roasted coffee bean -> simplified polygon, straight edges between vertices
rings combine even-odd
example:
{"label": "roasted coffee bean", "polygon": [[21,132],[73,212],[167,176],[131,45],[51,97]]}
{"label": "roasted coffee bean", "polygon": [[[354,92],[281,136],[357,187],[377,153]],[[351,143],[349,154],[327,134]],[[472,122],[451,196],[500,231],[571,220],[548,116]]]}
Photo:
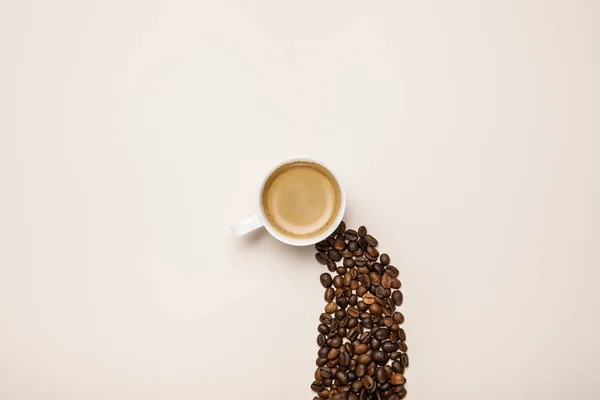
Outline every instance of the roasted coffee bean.
{"label": "roasted coffee bean", "polygon": [[365,332],[361,334],[359,338],[359,341],[364,344],[369,342],[371,338],[371,332]]}
{"label": "roasted coffee bean", "polygon": [[395,360],[399,359],[401,357],[401,353],[399,352],[394,352],[390,354],[390,359]]}
{"label": "roasted coffee bean", "polygon": [[371,358],[372,356],[373,361],[379,365],[384,365],[389,359],[389,357],[384,351],[380,350],[373,351]]}
{"label": "roasted coffee bean", "polygon": [[406,352],[408,351],[408,347],[405,342],[402,341],[398,343],[399,347],[399,348],[402,352]]}
{"label": "roasted coffee bean", "polygon": [[354,347],[355,354],[356,354],[360,355],[365,353],[369,350],[369,346],[367,344],[363,344],[361,343]]}
{"label": "roasted coffee bean", "polygon": [[[367,260],[362,256],[355,258],[355,262],[356,266],[361,267],[366,265],[367,264]],[[323,254],[321,253],[316,253],[319,254]]]}
{"label": "roasted coffee bean", "polygon": [[368,291],[368,289],[363,286],[359,286],[356,290],[356,295],[360,297],[367,293]]}
{"label": "roasted coffee bean", "polygon": [[322,240],[315,245],[316,250],[320,252],[327,252],[331,246],[327,240]]}
{"label": "roasted coffee bean", "polygon": [[391,324],[393,325],[389,327],[389,330],[392,332],[398,332],[400,329],[399,325],[397,323],[393,323],[395,324]]}
{"label": "roasted coffee bean", "polygon": [[348,243],[347,248],[350,251],[354,253],[359,249],[358,243],[356,241],[352,241]]}
{"label": "roasted coffee bean", "polygon": [[396,351],[398,349],[398,345],[389,341],[386,341],[382,343],[382,350],[387,353],[391,353]]}
{"label": "roasted coffee bean", "polygon": [[387,317],[383,318],[382,322],[386,327],[390,327],[394,322],[392,318],[390,317]]}
{"label": "roasted coffee bean", "polygon": [[363,296],[362,300],[365,304],[370,305],[374,304],[375,302],[375,296],[369,293],[367,293]]}
{"label": "roasted coffee bean", "polygon": [[349,382],[349,380],[346,372],[340,371],[338,371],[335,376],[336,378],[337,383],[342,386],[344,386],[348,384]]}
{"label": "roasted coffee bean", "polygon": [[375,332],[374,331],[374,336],[379,340],[385,340],[389,338],[389,331],[387,328],[383,327],[382,327]]}
{"label": "roasted coffee bean", "polygon": [[362,364],[367,365],[371,363],[372,359],[370,355],[368,354],[363,354],[359,355],[357,360],[359,364]]}
{"label": "roasted coffee bean", "polygon": [[347,273],[347,269],[345,267],[341,266],[338,266],[335,271],[338,275],[342,275],[342,276],[346,274]]}
{"label": "roasted coffee bean", "polygon": [[341,239],[337,239],[334,244],[333,247],[335,250],[340,251],[344,250],[346,247],[346,243],[345,241]]}
{"label": "roasted coffee bean", "polygon": [[396,360],[392,362],[391,366],[394,372],[399,373],[403,373],[404,371],[404,367],[400,361]]}
{"label": "roasted coffee bean", "polygon": [[358,233],[361,238],[364,238],[367,234],[367,228],[364,226],[360,226],[358,230]]}
{"label": "roasted coffee bean", "polygon": [[330,315],[326,313],[322,313],[319,318],[320,322],[324,324],[330,324],[333,317]]}
{"label": "roasted coffee bean", "polygon": [[348,319],[347,328],[354,328],[358,326],[358,319],[354,317],[351,317]]}
{"label": "roasted coffee bean", "polygon": [[318,327],[318,329],[319,333],[324,334],[326,334],[330,332],[330,328],[326,325],[324,324],[320,324]]}
{"label": "roasted coffee bean", "polygon": [[[398,334],[398,332],[390,332],[390,335],[389,340],[394,343],[398,343],[400,340]],[[392,325],[393,327],[393,324]]]}
{"label": "roasted coffee bean", "polygon": [[339,275],[338,275],[333,278],[333,284],[335,288],[342,288],[343,286],[343,277]]}
{"label": "roasted coffee bean", "polygon": [[349,258],[353,257],[353,252],[352,252],[347,249],[341,252],[341,256],[345,258]]}
{"label": "roasted coffee bean", "polygon": [[345,258],[343,262],[343,266],[347,268],[353,268],[355,264],[355,263],[354,259],[350,258]]}
{"label": "roasted coffee bean", "polygon": [[401,356],[400,360],[402,364],[404,367],[408,367],[409,365],[409,358],[407,354],[405,353],[404,352]]}
{"label": "roasted coffee bean", "polygon": [[358,296],[356,294],[352,294],[348,299],[348,304],[351,306],[355,306],[358,302]]}
{"label": "roasted coffee bean", "polygon": [[335,262],[331,260],[330,260],[328,261],[327,262],[327,267],[330,272],[334,272],[336,270],[337,266]]}
{"label": "roasted coffee bean", "polygon": [[391,376],[390,381],[393,385],[404,385],[406,381],[405,377],[400,373],[396,373]]}
{"label": "roasted coffee bean", "polygon": [[381,284],[385,289],[390,289],[392,285],[393,278],[389,275],[386,273],[382,275]]}
{"label": "roasted coffee bean", "polygon": [[319,392],[318,391],[318,395],[320,399],[328,399],[329,397],[330,390],[326,388]]}
{"label": "roasted coffee bean", "polygon": [[339,251],[334,249],[330,249],[327,253],[327,255],[331,260],[336,261],[336,262],[341,260],[342,258],[342,256]]}
{"label": "roasted coffee bean", "polygon": [[337,299],[336,297],[336,302],[339,307],[342,308],[342,309],[347,307],[348,303],[347,298],[345,297],[338,297]]}
{"label": "roasted coffee bean", "polygon": [[366,374],[367,370],[366,365],[360,364],[359,364],[355,367],[355,371],[354,371],[357,377],[360,378],[364,376]]}
{"label": "roasted coffee bean", "polygon": [[379,304],[375,303],[369,306],[369,310],[372,315],[381,315],[382,313],[382,308]]}
{"label": "roasted coffee bean", "polygon": [[338,359],[334,359],[330,360],[328,358],[328,361],[326,365],[332,367],[336,367],[338,364]]}
{"label": "roasted coffee bean", "polygon": [[401,291],[394,291],[392,294],[392,299],[394,303],[396,306],[400,306],[402,304],[403,300],[403,296]]}
{"label": "roasted coffee bean", "polygon": [[380,286],[377,286],[375,290],[375,295],[380,298],[384,299],[387,295],[386,289]]}
{"label": "roasted coffee bean", "polygon": [[328,261],[328,256],[323,253],[319,252],[315,254],[315,256],[318,262],[324,265],[326,265]]}
{"label": "roasted coffee bean", "polygon": [[396,307],[395,303],[393,301],[389,296],[386,300],[386,303],[388,307],[391,311],[393,313],[395,311]]}
{"label": "roasted coffee bean", "polygon": [[382,384],[388,381],[388,375],[384,368],[383,367],[379,367],[376,371],[376,381]]}
{"label": "roasted coffee bean", "polygon": [[355,307],[352,307],[348,309],[348,313],[350,316],[355,318],[360,316],[360,314],[359,310]]}
{"label": "roasted coffee bean", "polygon": [[370,246],[374,247],[378,246],[378,241],[371,235],[367,234],[364,238],[364,239]]}
{"label": "roasted coffee bean", "polygon": [[350,241],[354,241],[358,240],[359,236],[357,232],[355,230],[349,229],[347,229],[344,235],[346,239]]}
{"label": "roasted coffee bean", "polygon": [[331,360],[334,359],[338,358],[339,354],[340,356],[340,352],[339,348],[331,348],[328,353],[327,356],[327,358]]}
{"label": "roasted coffee bean", "polygon": [[316,392],[319,392],[324,389],[324,386],[323,381],[314,381],[311,385],[311,389]]}
{"label": "roasted coffee bean", "polygon": [[365,376],[361,379],[363,386],[365,389],[370,390],[374,388],[375,386],[375,382],[372,377],[367,375],[368,376]]}
{"label": "roasted coffee bean", "polygon": [[404,329],[400,328],[398,332],[398,336],[401,341],[406,341],[406,335]]}
{"label": "roasted coffee bean", "polygon": [[343,277],[343,282],[344,286],[349,286],[352,279],[351,275],[348,273],[346,273]]}
{"label": "roasted coffee bean", "polygon": [[327,357],[327,353],[328,355],[330,348],[326,346],[325,347],[321,347],[318,352],[318,357]]}
{"label": "roasted coffee bean", "polygon": [[383,252],[380,256],[380,262],[385,266],[387,266],[390,262],[390,258],[388,254],[384,253]]}
{"label": "roasted coffee bean", "polygon": [[365,240],[361,238],[358,242],[359,247],[364,251],[366,251],[366,250],[369,245]]}
{"label": "roasted coffee bean", "polygon": [[356,306],[359,311],[363,312],[367,310],[369,306],[363,301],[359,301]]}
{"label": "roasted coffee bean", "polygon": [[375,271],[371,271],[368,276],[370,281],[371,285],[376,286],[377,286],[380,284],[381,280],[381,276],[377,273]]}
{"label": "roasted coffee bean", "polygon": [[324,309],[325,312],[330,314],[335,312],[338,308],[338,306],[335,302],[331,302],[327,304]]}
{"label": "roasted coffee bean", "polygon": [[393,278],[397,278],[399,274],[399,270],[395,267],[392,265],[388,265],[386,268],[386,272]]}
{"label": "roasted coffee bean", "polygon": [[372,265],[372,269],[380,275],[383,275],[385,272],[385,267],[380,263],[374,262]]}
{"label": "roasted coffee bean", "polygon": [[324,358],[319,357],[316,361],[316,365],[320,367],[326,365],[329,360],[327,358],[323,357]]}
{"label": "roasted coffee bean", "polygon": [[372,350],[378,350],[381,346],[381,341],[377,339],[374,337],[371,338],[370,346]]}
{"label": "roasted coffee bean", "polygon": [[331,400],[348,400],[348,393],[346,392],[342,392],[336,394],[331,397]]}
{"label": "roasted coffee bean", "polygon": [[331,338],[328,344],[332,347],[335,348],[339,348],[341,345],[343,340],[342,338],[338,336],[335,336]]}
{"label": "roasted coffee bean", "polygon": [[319,334],[317,337],[317,343],[320,348],[326,344],[326,339],[324,335],[323,334]]}
{"label": "roasted coffee bean", "polygon": [[402,324],[403,323],[405,319],[402,313],[400,312],[395,312],[392,316],[395,323],[400,324]]}
{"label": "roasted coffee bean", "polygon": [[400,289],[401,287],[401,281],[399,279],[395,278],[393,278],[391,284],[391,288],[396,289]]}
{"label": "roasted coffee bean", "polygon": [[331,275],[328,273],[322,273],[320,277],[320,281],[323,286],[323,287],[327,288],[331,286],[333,281]]}
{"label": "roasted coffee bean", "polygon": [[343,346],[346,352],[347,353],[351,356],[355,355],[354,354],[354,346],[350,343],[346,342],[348,343],[343,344],[345,345]]}
{"label": "roasted coffee bean", "polygon": [[[352,391],[357,393],[360,392],[363,386],[361,380],[356,380],[352,382],[351,387]],[[358,378],[358,375],[357,376]]]}
{"label": "roasted coffee bean", "polygon": [[361,321],[362,326],[366,329],[371,329],[374,325],[373,320],[371,319],[368,319]]}
{"label": "roasted coffee bean", "polygon": [[344,221],[341,221],[337,228],[336,227],[335,233],[339,235],[344,233],[346,229],[346,225]]}
{"label": "roasted coffee bean", "polygon": [[354,254],[355,257],[359,257],[364,256],[364,251],[362,249],[358,248],[354,253]]}
{"label": "roasted coffee bean", "polygon": [[342,320],[346,315],[346,311],[342,309],[339,309],[335,312],[334,317],[334,318],[338,320]]}
{"label": "roasted coffee bean", "polygon": [[327,288],[324,294],[324,300],[328,302],[330,302],[334,299],[335,295],[335,290],[332,288]]}
{"label": "roasted coffee bean", "polygon": [[364,256],[368,261],[375,261],[377,258],[374,256],[368,253],[365,253]]}

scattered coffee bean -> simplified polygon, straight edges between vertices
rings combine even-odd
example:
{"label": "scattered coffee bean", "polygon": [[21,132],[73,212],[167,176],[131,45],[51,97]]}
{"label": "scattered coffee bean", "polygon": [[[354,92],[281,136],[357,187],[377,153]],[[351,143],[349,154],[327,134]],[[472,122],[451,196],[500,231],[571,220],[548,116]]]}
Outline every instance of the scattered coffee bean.
{"label": "scattered coffee bean", "polygon": [[398,269],[390,264],[390,256],[377,250],[378,242],[363,225],[356,231],[348,228],[342,221],[333,234],[315,245],[317,262],[327,266],[328,272],[320,274],[320,282],[324,288],[325,312],[320,315],[317,340],[318,349],[316,362],[317,366],[311,388],[318,395],[312,400],[399,400],[406,397],[404,372],[408,364],[408,358],[405,332],[400,326],[404,321],[404,315],[395,309],[402,305],[403,299]]}

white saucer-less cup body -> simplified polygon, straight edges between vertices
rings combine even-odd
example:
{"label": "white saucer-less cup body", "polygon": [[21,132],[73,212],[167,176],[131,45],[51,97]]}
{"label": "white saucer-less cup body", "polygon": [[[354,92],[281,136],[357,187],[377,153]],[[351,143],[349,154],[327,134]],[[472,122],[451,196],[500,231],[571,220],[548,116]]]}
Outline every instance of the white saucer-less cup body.
{"label": "white saucer-less cup body", "polygon": [[[320,241],[325,239],[335,230],[342,220],[346,207],[346,197],[344,189],[338,177],[333,170],[321,162],[309,157],[294,157],[282,161],[272,168],[265,176],[259,188],[257,195],[257,213],[243,220],[237,224],[231,227],[233,233],[236,237],[240,237],[259,228],[263,227],[276,239],[284,243],[297,246],[303,246],[312,245]],[[290,163],[299,161],[309,162],[318,164],[328,170],[335,179],[340,190],[341,197],[340,208],[331,227],[319,235],[308,238],[295,238],[287,236],[276,230],[270,223],[265,215],[262,202],[262,197],[265,184],[270,176],[281,166]]]}

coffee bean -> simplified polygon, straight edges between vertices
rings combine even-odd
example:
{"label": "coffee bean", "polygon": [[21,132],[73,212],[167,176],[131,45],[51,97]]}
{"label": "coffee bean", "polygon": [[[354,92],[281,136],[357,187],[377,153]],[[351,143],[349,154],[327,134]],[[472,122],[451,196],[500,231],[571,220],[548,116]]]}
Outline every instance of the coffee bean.
{"label": "coffee bean", "polygon": [[404,371],[404,367],[401,362],[396,360],[397,361],[393,361],[391,365],[394,372],[399,373],[403,373]]}
{"label": "coffee bean", "polygon": [[358,309],[356,307],[352,307],[348,309],[348,314],[354,318],[359,317],[360,313]]}
{"label": "coffee bean", "polygon": [[347,269],[345,267],[341,266],[338,266],[335,271],[338,275],[342,275],[342,276],[346,274],[347,273]]}
{"label": "coffee bean", "polygon": [[365,332],[361,334],[359,338],[359,341],[364,344],[369,342],[371,338],[371,332]]}
{"label": "coffee bean", "polygon": [[326,334],[330,332],[330,328],[326,325],[324,324],[320,324],[318,327],[318,332],[322,334]]}
{"label": "coffee bean", "polygon": [[348,393],[346,392],[341,392],[343,393],[338,393],[334,395],[329,399],[333,400],[348,400]]}
{"label": "coffee bean", "polygon": [[382,313],[382,308],[379,304],[375,303],[369,306],[369,310],[372,315],[381,315]]}
{"label": "coffee bean", "polygon": [[384,365],[389,359],[389,357],[384,351],[380,350],[373,351],[371,358],[372,356],[373,361],[379,365]]}
{"label": "coffee bean", "polygon": [[339,348],[331,348],[328,353],[327,356],[327,358],[331,360],[336,358],[340,355],[340,351]]}
{"label": "coffee bean", "polygon": [[380,256],[380,262],[385,266],[389,264],[390,262],[390,258],[388,254],[384,253],[383,252]]}
{"label": "coffee bean", "polygon": [[374,324],[372,319],[368,319],[361,321],[362,326],[366,329],[370,329],[372,328]]}
{"label": "coffee bean", "polygon": [[327,357],[327,353],[328,355],[330,348],[326,346],[325,347],[321,347],[318,352],[318,357]]}
{"label": "coffee bean", "polygon": [[393,278],[391,283],[391,287],[394,289],[400,289],[401,287],[401,281],[399,279],[395,278]]}
{"label": "coffee bean", "polygon": [[371,235],[367,234],[364,238],[364,239],[370,246],[374,247],[378,246],[378,241]]}
{"label": "coffee bean", "polygon": [[334,287],[338,288],[342,288],[343,286],[343,277],[339,275],[338,275],[333,278],[333,283]]}
{"label": "coffee bean", "polygon": [[409,358],[407,354],[405,353],[403,353],[400,358],[401,362],[404,367],[408,367],[409,365]]}
{"label": "coffee bean", "polygon": [[322,399],[328,399],[329,397],[330,390],[325,388],[325,389],[321,390],[323,391],[318,392],[319,398]]}
{"label": "coffee bean", "polygon": [[401,341],[406,341],[406,335],[404,329],[400,328],[398,332],[398,336]]}
{"label": "coffee bean", "polygon": [[345,250],[341,252],[341,256],[345,258],[349,258],[353,257],[353,252],[350,251],[346,249],[347,250]]}
{"label": "coffee bean", "polygon": [[369,245],[364,239],[360,239],[358,242],[359,247],[364,251],[366,251],[366,250]]}
{"label": "coffee bean", "polygon": [[386,328],[382,327],[375,332],[374,335],[378,340],[385,340],[389,338],[389,334],[390,334],[389,330]]}
{"label": "coffee bean", "polygon": [[348,303],[348,301],[346,297],[340,297],[336,298],[336,303],[337,303],[339,307],[343,309],[347,307]]}
{"label": "coffee bean", "polygon": [[401,291],[394,291],[392,294],[392,299],[394,303],[396,306],[400,306],[402,304],[403,300],[403,296]]}
{"label": "coffee bean", "polygon": [[358,296],[356,294],[352,294],[348,299],[348,304],[351,306],[355,306],[358,302]]}
{"label": "coffee bean", "polygon": [[390,359],[395,360],[399,359],[401,357],[401,353],[399,352],[392,352],[394,353],[390,353]]}
{"label": "coffee bean", "polygon": [[381,346],[381,341],[377,339],[374,337],[371,338],[370,346],[372,350],[378,350]]}
{"label": "coffee bean", "polygon": [[399,270],[395,267],[392,265],[388,265],[386,268],[386,272],[393,278],[397,278],[399,274]]}
{"label": "coffee bean", "polygon": [[346,243],[345,241],[341,239],[337,239],[334,244],[333,247],[335,250],[340,251],[344,250],[346,247]]}
{"label": "coffee bean", "polygon": [[406,381],[405,377],[400,373],[396,373],[391,376],[390,381],[393,385],[404,385]]}
{"label": "coffee bean", "polygon": [[387,353],[391,353],[396,351],[398,349],[398,345],[389,341],[385,341],[382,345],[382,350]]}
{"label": "coffee bean", "polygon": [[335,290],[332,288],[327,288],[324,294],[324,300],[328,302],[330,302],[334,299],[335,295]]}
{"label": "coffee bean", "polygon": [[354,317],[352,317],[348,319],[347,329],[348,328],[353,328],[358,326],[358,319]]}
{"label": "coffee bean", "polygon": [[330,245],[327,240],[325,240],[318,242],[315,246],[316,250],[320,252],[327,252],[331,246]]}
{"label": "coffee bean", "polygon": [[[366,265],[367,261],[364,256],[360,256],[355,258],[355,262],[356,266],[361,267]],[[322,254],[323,256],[323,253],[316,253],[318,254]]]}
{"label": "coffee bean", "polygon": [[375,290],[375,295],[380,298],[382,299],[386,297],[387,296],[387,292],[386,289],[380,286],[377,286]]}
{"label": "coffee bean", "polygon": [[343,282],[344,286],[349,286],[352,279],[351,275],[348,273],[346,273],[343,277]]}
{"label": "coffee bean", "polygon": [[[361,380],[354,380],[356,381],[352,382],[351,387],[352,391],[359,393],[363,386]],[[357,376],[358,378],[358,375]]]}
{"label": "coffee bean", "polygon": [[373,271],[377,272],[379,275],[383,275],[385,272],[385,268],[381,263],[375,262],[373,264],[372,262],[372,267]]}
{"label": "coffee bean", "polygon": [[367,310],[369,306],[363,301],[359,301],[357,304],[357,307],[359,311],[363,312]]}
{"label": "coffee bean", "polygon": [[317,337],[317,343],[319,347],[321,347],[325,345],[326,341],[325,336],[323,334],[319,334]]}
{"label": "coffee bean", "polygon": [[402,324],[403,323],[405,319],[402,313],[400,312],[395,312],[392,316],[395,323],[400,324]]}
{"label": "coffee bean", "polygon": [[334,249],[330,249],[327,253],[327,255],[331,260],[336,261],[336,262],[341,260],[342,258],[342,256],[339,251]]}
{"label": "coffee bean", "polygon": [[388,376],[384,368],[383,367],[379,367],[376,371],[376,381],[382,384],[388,381]]}
{"label": "coffee bean", "polygon": [[316,392],[323,390],[324,386],[322,381],[314,381],[311,386],[311,389]]}
{"label": "coffee bean", "polygon": [[358,240],[359,236],[357,232],[355,230],[349,229],[347,229],[344,235],[346,239],[350,241],[354,241]]}
{"label": "coffee bean", "polygon": [[323,286],[323,287],[328,288],[331,286],[332,282],[332,278],[330,274],[328,273],[322,273],[320,277],[320,281]]}
{"label": "coffee bean", "polygon": [[397,344],[399,345],[399,349],[403,352],[407,352],[408,351],[408,347],[405,342],[401,341]]}
{"label": "coffee bean", "polygon": [[331,272],[335,272],[337,266],[335,262],[331,260],[327,261],[327,269]]}
{"label": "coffee bean", "polygon": [[386,273],[382,275],[381,284],[384,288],[389,289],[391,288],[393,278],[389,275]]}
{"label": "coffee bean", "polygon": [[360,226],[358,230],[358,233],[361,238],[364,238],[367,234],[367,228],[364,226]]}
{"label": "coffee bean", "polygon": [[361,343],[355,346],[354,347],[354,353],[360,355],[365,353],[368,351],[369,347],[368,345]]}
{"label": "coffee bean", "polygon": [[[371,256],[376,260],[379,255],[379,251],[374,247],[372,246],[368,246],[366,250],[367,254]],[[329,253],[328,254],[329,256]]]}
{"label": "coffee bean", "polygon": [[354,253],[359,249],[358,243],[356,241],[352,241],[348,243],[347,248],[350,251]]}
{"label": "coffee bean", "polygon": [[396,306],[393,301],[389,296],[386,300],[386,303],[388,307],[391,311],[393,314],[394,310],[395,312]]}
{"label": "coffee bean", "polygon": [[374,388],[375,387],[375,383],[372,377],[367,375],[368,376],[364,376],[361,380],[364,388],[368,390],[370,390]]}
{"label": "coffee bean", "polygon": [[350,258],[345,258],[343,262],[343,266],[347,268],[353,268],[355,264],[355,263],[354,259]]}
{"label": "coffee bean", "polygon": [[336,227],[335,233],[339,235],[344,233],[346,229],[346,225],[344,221],[341,221],[337,228]]}
{"label": "coffee bean", "polygon": [[326,265],[328,260],[327,255],[326,255],[323,253],[319,252],[315,254],[315,256],[318,262],[324,265]]}
{"label": "coffee bean", "polygon": [[329,302],[325,307],[325,312],[330,314],[334,312],[338,309],[338,305],[334,302]]}
{"label": "coffee bean", "polygon": [[344,386],[348,384],[349,382],[349,380],[346,372],[340,371],[338,371],[336,375],[336,381],[337,381],[339,385]]}
{"label": "coffee bean", "polygon": [[337,336],[331,338],[328,344],[332,347],[334,348],[338,348],[341,346],[342,342],[343,339],[341,337]]}

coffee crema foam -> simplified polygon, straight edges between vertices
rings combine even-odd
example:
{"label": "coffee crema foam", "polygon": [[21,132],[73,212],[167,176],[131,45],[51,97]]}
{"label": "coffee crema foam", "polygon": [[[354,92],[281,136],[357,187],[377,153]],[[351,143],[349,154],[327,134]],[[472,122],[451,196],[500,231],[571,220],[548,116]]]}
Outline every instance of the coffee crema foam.
{"label": "coffee crema foam", "polygon": [[262,195],[262,204],[265,215],[272,226],[281,233],[287,236],[295,238],[308,238],[317,236],[332,226],[339,212],[341,205],[341,190],[336,180],[330,172],[319,164],[309,162],[299,161],[283,165],[273,172],[264,185]]}

